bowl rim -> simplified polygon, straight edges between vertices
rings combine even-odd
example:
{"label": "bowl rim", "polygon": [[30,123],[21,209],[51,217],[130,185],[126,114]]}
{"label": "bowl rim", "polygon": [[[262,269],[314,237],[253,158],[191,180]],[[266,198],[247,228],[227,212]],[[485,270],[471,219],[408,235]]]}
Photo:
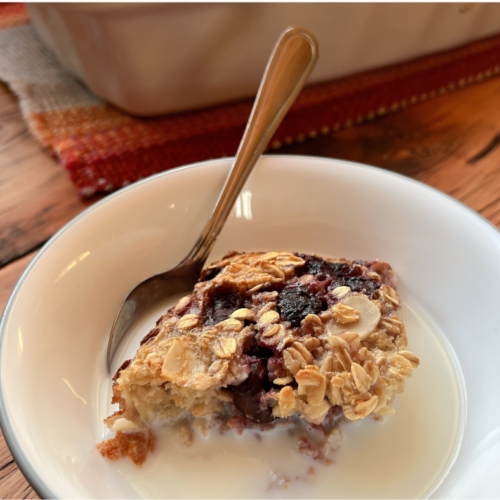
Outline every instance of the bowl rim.
{"label": "bowl rim", "polygon": [[[179,172],[197,168],[203,168],[220,163],[233,163],[235,156],[197,162],[171,169],[151,176],[120,189],[87,208],[68,222],[53,235],[42,247],[20,276],[10,295],[0,319],[0,361],[2,358],[7,319],[23,284],[27,279],[32,269],[39,260],[62,234],[78,221],[87,215],[88,213],[131,190],[165,176],[174,175]],[[7,445],[16,463],[30,485],[41,498],[58,498],[44,480],[35,470],[32,466],[28,456],[22,448],[14,432],[6,407],[2,376],[0,370],[0,426]],[[500,236],[500,229],[480,214],[462,202],[439,190],[422,182],[399,173],[382,168],[362,163],[328,157],[307,155],[294,155],[268,154],[261,157],[268,159],[283,159],[326,162],[327,163],[333,162],[346,167],[356,166],[391,177],[395,177],[416,187],[435,194],[451,202],[461,209],[465,209],[470,213],[478,218],[480,222],[494,229],[498,236]],[[455,453],[459,454],[459,448]]]}

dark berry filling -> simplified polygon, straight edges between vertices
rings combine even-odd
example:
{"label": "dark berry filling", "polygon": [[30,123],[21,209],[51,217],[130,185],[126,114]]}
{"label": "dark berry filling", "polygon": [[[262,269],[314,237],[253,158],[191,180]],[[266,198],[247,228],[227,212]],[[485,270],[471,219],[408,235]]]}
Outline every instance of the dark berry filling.
{"label": "dark berry filling", "polygon": [[298,276],[309,274],[315,277],[307,286],[307,292],[318,297],[322,297],[326,292],[340,286],[348,286],[353,292],[361,292],[365,290],[367,295],[371,296],[381,285],[380,281],[367,278],[362,276],[363,272],[359,265],[353,265],[346,263],[331,263],[306,254],[296,254],[305,261],[305,265],[298,271]]}
{"label": "dark berry filling", "polygon": [[290,322],[292,327],[296,328],[300,327],[301,322],[308,314],[319,314],[322,310],[327,309],[323,301],[317,297],[311,294],[301,286],[292,286],[286,288],[280,293],[277,306],[278,312],[283,319]]}
{"label": "dark berry filling", "polygon": [[297,254],[297,256],[301,258],[305,261],[305,265],[297,271],[298,276],[306,275],[307,274],[316,275],[321,274],[329,276],[334,277],[341,275],[343,270],[347,265],[344,263],[333,263],[322,260],[310,255],[304,254]]}
{"label": "dark berry filling", "polygon": [[276,357],[274,356],[269,358],[267,362],[268,376],[270,382],[274,382],[275,379],[280,378],[286,376],[287,372],[283,365],[283,359],[280,357]]}
{"label": "dark berry filling", "polygon": [[112,380],[115,381],[119,378],[121,371],[125,370],[131,363],[132,361],[132,359],[128,359],[127,361],[126,359],[118,369],[115,374]]}
{"label": "dark berry filling", "polygon": [[161,330],[157,327],[152,330],[141,340],[140,344],[141,346],[151,339],[156,337],[159,333],[160,331]]}
{"label": "dark berry filling", "polygon": [[222,267],[213,267],[215,268],[210,268],[204,269],[201,273],[199,280],[201,282],[212,280],[214,278],[225,268]]}
{"label": "dark berry filling", "polygon": [[306,289],[309,294],[317,297],[322,298],[327,292],[329,286],[333,279],[329,276],[321,275],[316,275],[314,279],[306,285]]}
{"label": "dark berry filling", "polygon": [[[274,355],[273,350],[265,345],[265,344],[261,342],[257,343],[256,338],[255,340],[255,333],[253,336],[248,338],[246,345],[244,347],[244,354],[253,357],[259,358],[263,360],[267,360]],[[256,332],[256,330],[253,331]]]}
{"label": "dark berry filling", "polygon": [[266,393],[271,389],[272,384],[269,380],[267,366],[264,365],[262,358],[244,355],[242,359],[242,364],[248,364],[250,372],[248,378],[241,384],[237,386],[229,386],[228,388],[233,394],[233,400],[235,407],[247,417],[260,423],[269,423],[274,419],[271,408],[267,405]]}
{"label": "dark berry filling", "polygon": [[267,348],[257,343],[253,337],[245,347],[242,359],[242,364],[247,366],[249,373],[248,378],[241,384],[237,386],[228,386],[227,390],[233,394],[233,402],[235,407],[247,418],[255,422],[262,424],[273,422],[272,409],[268,407],[267,400],[267,394],[273,390],[273,381],[277,378],[284,377],[286,374],[282,358],[276,356],[272,349]]}
{"label": "dark berry filling", "polygon": [[211,301],[207,304],[205,312],[206,318],[205,324],[214,325],[227,319],[228,319],[233,312],[241,307],[241,299],[238,293],[226,293],[224,294],[219,294],[214,296]]}
{"label": "dark berry filling", "polygon": [[361,292],[365,289],[366,294],[370,296],[381,286],[381,283],[378,281],[362,277],[360,276],[347,279],[344,281],[345,285],[336,284],[332,287],[338,286],[348,286],[352,291],[357,292]]}

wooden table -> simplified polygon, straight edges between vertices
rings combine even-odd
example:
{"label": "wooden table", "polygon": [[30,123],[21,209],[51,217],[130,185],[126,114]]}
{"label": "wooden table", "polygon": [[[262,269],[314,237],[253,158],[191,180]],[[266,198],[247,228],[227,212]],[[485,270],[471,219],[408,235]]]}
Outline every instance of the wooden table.
{"label": "wooden table", "polygon": [[[409,176],[441,190],[466,204],[500,227],[500,115],[500,77],[405,109],[397,113],[348,129],[280,149],[277,153],[314,155],[345,159],[374,165]],[[0,312],[3,308],[17,280],[42,245],[60,228],[80,212],[100,198],[95,198],[89,201],[80,200],[64,169],[52,158],[46,154],[29,133],[22,118],[15,98],[4,85],[0,83]],[[0,433],[0,497],[5,498],[39,498],[19,471]]]}

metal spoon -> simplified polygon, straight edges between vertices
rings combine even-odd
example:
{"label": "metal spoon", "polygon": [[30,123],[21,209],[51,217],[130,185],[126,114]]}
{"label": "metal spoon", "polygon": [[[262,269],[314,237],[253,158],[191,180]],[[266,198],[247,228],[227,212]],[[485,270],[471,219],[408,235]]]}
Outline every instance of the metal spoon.
{"label": "metal spoon", "polygon": [[199,277],[206,260],[212,249],[218,236],[224,225],[236,199],[256,162],[265,149],[274,133],[304,85],[317,60],[318,48],[315,38],[306,30],[299,28],[292,28],[285,31],[278,40],[266,67],[245,132],[239,146],[235,159],[209,221],[189,254],[176,266],[165,272],[151,277],[139,284],[128,294],[117,315],[110,333],[107,354],[107,367],[109,372],[113,354],[126,331],[139,316],[154,304],[177,294],[191,292]]}

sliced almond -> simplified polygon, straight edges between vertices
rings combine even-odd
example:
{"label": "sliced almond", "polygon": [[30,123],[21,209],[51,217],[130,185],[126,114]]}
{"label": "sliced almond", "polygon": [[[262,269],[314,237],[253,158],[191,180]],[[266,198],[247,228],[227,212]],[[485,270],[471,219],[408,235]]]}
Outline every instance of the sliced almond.
{"label": "sliced almond", "polygon": [[369,299],[365,296],[361,295],[352,295],[342,300],[339,302],[360,312],[360,320],[346,324],[340,324],[334,321],[330,322],[328,326],[328,330],[330,334],[337,335],[340,333],[348,331],[355,332],[359,334],[362,340],[375,330],[380,320],[381,316],[379,308]]}
{"label": "sliced almond", "polygon": [[195,374],[205,373],[205,365],[197,354],[189,349],[185,344],[176,338],[164,359],[161,375],[163,379],[170,381],[182,386],[186,385]]}

